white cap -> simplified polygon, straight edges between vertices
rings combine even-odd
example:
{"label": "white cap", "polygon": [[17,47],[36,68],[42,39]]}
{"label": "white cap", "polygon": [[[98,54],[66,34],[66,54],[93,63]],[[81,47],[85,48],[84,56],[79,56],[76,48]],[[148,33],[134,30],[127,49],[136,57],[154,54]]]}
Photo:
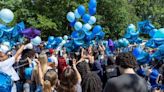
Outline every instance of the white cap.
{"label": "white cap", "polygon": [[0,52],[4,53],[5,54],[9,51],[9,47],[5,45],[0,45]]}
{"label": "white cap", "polygon": [[29,44],[25,45],[24,49],[33,49],[33,47],[32,43],[27,43]]}

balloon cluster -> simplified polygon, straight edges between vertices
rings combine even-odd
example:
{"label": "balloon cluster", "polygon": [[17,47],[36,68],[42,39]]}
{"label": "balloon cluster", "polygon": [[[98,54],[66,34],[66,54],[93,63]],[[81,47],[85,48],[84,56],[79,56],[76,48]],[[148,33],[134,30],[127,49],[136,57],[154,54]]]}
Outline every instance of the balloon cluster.
{"label": "balloon cluster", "polygon": [[135,25],[131,24],[127,27],[126,34],[123,36],[131,43],[138,43],[136,44],[141,43],[142,43],[142,39],[140,38],[139,37],[139,31],[136,31],[136,29]]}
{"label": "balloon cluster", "polygon": [[138,22],[138,31],[144,34],[148,34],[151,36],[153,34],[149,34],[150,32],[151,30],[155,29],[155,27],[149,20],[145,20],[145,21]]}
{"label": "balloon cluster", "polygon": [[117,48],[127,47],[129,45],[129,41],[125,38],[121,38],[121,39],[114,41],[114,47]]}
{"label": "balloon cluster", "polygon": [[148,52],[144,51],[140,45],[136,47],[132,52],[132,53],[136,58],[138,62],[139,65],[145,64],[150,62],[151,60],[150,61],[150,56]]}
{"label": "balloon cluster", "polygon": [[[147,63],[147,61],[151,61],[153,57],[154,58],[155,58],[159,60],[160,60],[164,59],[163,46],[164,48],[164,28],[156,29],[154,25],[150,23],[152,22],[149,21],[148,20],[144,21],[138,22],[138,31],[140,31],[136,34],[140,33],[139,32],[143,34],[147,34],[151,37],[150,38],[146,43],[145,46],[151,48],[157,48],[157,50],[151,55],[147,55],[149,54],[140,48],[142,47],[138,47],[133,50],[133,55],[137,58],[138,62],[142,64]],[[127,34],[124,36],[127,38],[130,36]],[[141,61],[144,63],[139,62]]]}
{"label": "balloon cluster", "polygon": [[[70,25],[75,31],[72,32],[71,37],[73,40],[74,45],[77,46],[82,46],[86,45],[88,46],[91,42],[91,41],[95,39],[100,40],[102,40],[104,38],[105,34],[102,30],[102,27],[99,25],[94,25],[96,22],[96,17],[94,15],[96,14],[96,10],[97,4],[96,0],[90,0],[89,5],[88,3],[89,10],[88,8],[88,13],[86,12],[86,8],[82,5],[78,6],[78,8],[73,12],[68,12],[67,15],[67,19],[70,23]],[[79,20],[83,19],[82,20],[82,21]]]}
{"label": "balloon cluster", "polygon": [[1,24],[0,25],[0,43],[4,45],[7,45],[11,50],[12,46],[13,46],[17,44],[17,42],[23,42],[23,35],[21,33],[25,28],[25,26],[23,22],[21,22],[17,24],[13,27],[9,27],[5,25]]}
{"label": "balloon cluster", "polygon": [[150,34],[148,35],[152,38],[151,39],[150,38],[146,44],[147,47],[156,48],[161,45],[164,44],[164,28],[156,29],[155,27],[150,21],[146,20],[144,21],[138,22],[138,25],[139,29],[138,29],[141,33],[146,34]]}
{"label": "balloon cluster", "polygon": [[53,48],[57,50],[58,51],[62,48],[67,41],[68,40],[68,36],[66,35],[62,38],[63,37],[59,37],[49,36],[48,39],[46,47],[48,49]]}
{"label": "balloon cluster", "polygon": [[[14,46],[18,44],[23,43],[24,39],[24,37],[27,38],[31,39],[32,46],[33,45],[39,45],[41,42],[41,38],[38,36],[41,34],[40,31],[33,28],[31,28],[25,29],[25,25],[24,22],[21,22],[12,27],[8,27],[7,24],[8,23],[9,23],[14,19],[14,15],[12,11],[9,9],[2,9],[0,12],[0,19],[6,24],[1,24],[0,22],[0,43],[1,47],[7,46],[9,48],[6,48],[7,51],[7,49],[9,50]],[[3,50],[5,50],[4,48]]]}

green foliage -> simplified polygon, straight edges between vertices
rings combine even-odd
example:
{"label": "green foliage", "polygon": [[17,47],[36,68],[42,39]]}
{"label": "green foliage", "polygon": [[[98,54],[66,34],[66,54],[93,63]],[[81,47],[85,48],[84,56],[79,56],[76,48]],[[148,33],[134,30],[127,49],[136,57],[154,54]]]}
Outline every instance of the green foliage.
{"label": "green foliage", "polygon": [[[34,27],[38,29],[42,30],[42,38],[46,39],[50,35],[58,36],[62,36],[66,34],[69,35],[73,30],[69,25],[69,23],[66,18],[66,16],[67,12],[72,11],[73,11],[81,4],[88,8],[88,4],[89,0],[1,0],[0,3],[0,9],[4,8],[8,8],[12,10],[14,13],[15,17],[13,21],[8,26],[12,26],[21,21],[25,21],[26,27]],[[96,17],[97,21],[95,25],[99,24],[103,26],[103,30],[106,34],[106,38],[111,37],[109,38],[116,39],[122,37],[128,24],[132,23],[136,25],[138,21],[141,21],[147,19],[151,20],[153,23],[157,28],[164,27],[164,0],[97,0],[98,4]],[[2,23],[1,19],[0,23]]]}

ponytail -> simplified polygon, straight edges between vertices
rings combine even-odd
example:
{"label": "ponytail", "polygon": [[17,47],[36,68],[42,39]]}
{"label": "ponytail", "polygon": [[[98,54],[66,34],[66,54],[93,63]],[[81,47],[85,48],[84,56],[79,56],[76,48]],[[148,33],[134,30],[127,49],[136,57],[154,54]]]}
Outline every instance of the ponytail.
{"label": "ponytail", "polygon": [[51,84],[49,80],[45,80],[44,83],[44,87],[43,92],[51,92]]}

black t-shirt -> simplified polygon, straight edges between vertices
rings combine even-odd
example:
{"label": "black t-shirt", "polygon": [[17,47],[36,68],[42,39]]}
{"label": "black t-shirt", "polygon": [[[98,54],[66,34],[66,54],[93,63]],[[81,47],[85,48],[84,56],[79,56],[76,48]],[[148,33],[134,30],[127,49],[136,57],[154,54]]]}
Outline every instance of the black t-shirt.
{"label": "black t-shirt", "polygon": [[136,74],[125,74],[123,75],[109,79],[105,87],[103,92],[148,92],[147,84],[145,80],[140,77]]}

